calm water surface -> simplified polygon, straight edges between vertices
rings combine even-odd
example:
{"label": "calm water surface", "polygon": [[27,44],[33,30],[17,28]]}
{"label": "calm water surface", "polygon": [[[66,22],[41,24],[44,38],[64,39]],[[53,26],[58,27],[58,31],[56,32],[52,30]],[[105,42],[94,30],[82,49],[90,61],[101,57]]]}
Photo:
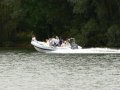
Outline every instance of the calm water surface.
{"label": "calm water surface", "polygon": [[93,55],[87,54],[79,54],[75,55],[71,54],[64,55],[63,53],[62,55],[56,54],[48,54],[38,53],[37,51],[25,50],[0,50],[0,90],[120,90],[120,55],[118,54],[103,54],[99,55],[91,54]]}

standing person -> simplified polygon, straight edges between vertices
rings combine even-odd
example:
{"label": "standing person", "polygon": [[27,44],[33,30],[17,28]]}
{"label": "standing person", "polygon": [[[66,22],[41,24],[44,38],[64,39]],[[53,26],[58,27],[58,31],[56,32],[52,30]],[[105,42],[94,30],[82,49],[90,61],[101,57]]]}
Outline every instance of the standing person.
{"label": "standing person", "polygon": [[56,46],[61,46],[59,45],[59,41],[60,41],[58,36],[56,36],[55,40],[56,38],[55,42]]}
{"label": "standing person", "polygon": [[59,46],[61,46],[63,42],[63,40],[60,36],[59,42]]}
{"label": "standing person", "polygon": [[56,40],[54,37],[53,37],[50,42],[51,46],[56,46],[56,42],[55,44]]}

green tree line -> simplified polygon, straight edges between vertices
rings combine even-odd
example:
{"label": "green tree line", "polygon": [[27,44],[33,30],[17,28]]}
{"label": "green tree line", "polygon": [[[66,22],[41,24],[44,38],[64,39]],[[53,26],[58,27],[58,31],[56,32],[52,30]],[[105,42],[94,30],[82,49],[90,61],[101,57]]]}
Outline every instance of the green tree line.
{"label": "green tree line", "polygon": [[38,40],[44,40],[47,38],[57,35],[63,38],[64,39],[71,37],[77,38],[76,39],[77,43],[83,47],[114,47],[119,48],[120,46],[120,1],[118,0],[0,0],[0,46],[13,46],[25,44],[28,45],[30,44],[32,34],[35,34]]}

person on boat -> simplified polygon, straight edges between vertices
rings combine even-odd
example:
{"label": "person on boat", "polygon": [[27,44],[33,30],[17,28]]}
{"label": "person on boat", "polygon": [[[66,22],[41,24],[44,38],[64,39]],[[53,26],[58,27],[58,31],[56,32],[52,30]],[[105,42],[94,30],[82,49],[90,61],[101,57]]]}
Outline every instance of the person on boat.
{"label": "person on boat", "polygon": [[50,44],[49,41],[49,39],[46,39],[45,43],[48,45]]}
{"label": "person on boat", "polygon": [[67,46],[67,42],[65,40],[61,45],[61,47],[66,47]]}
{"label": "person on boat", "polygon": [[60,37],[56,36],[55,41],[55,45],[58,46],[59,46],[59,38]]}
{"label": "person on boat", "polygon": [[49,39],[50,46],[56,46],[55,41],[56,43],[56,39],[54,38],[50,38],[52,39]]}
{"label": "person on boat", "polygon": [[54,37],[49,39],[49,42],[50,46],[55,46],[53,47],[59,46],[59,37],[57,35],[55,39]]}
{"label": "person on boat", "polygon": [[60,36],[59,42],[59,46],[61,46],[63,42],[64,42],[62,38]]}
{"label": "person on boat", "polygon": [[36,38],[34,34],[32,37],[32,41],[36,41]]}

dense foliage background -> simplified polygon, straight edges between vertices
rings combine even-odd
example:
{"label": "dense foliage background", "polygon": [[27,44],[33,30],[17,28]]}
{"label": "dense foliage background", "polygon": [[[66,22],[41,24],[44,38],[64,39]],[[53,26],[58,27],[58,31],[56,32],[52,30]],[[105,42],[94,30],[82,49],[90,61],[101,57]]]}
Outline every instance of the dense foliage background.
{"label": "dense foliage background", "polygon": [[63,38],[75,37],[77,41],[77,43],[83,47],[116,47],[120,47],[120,0],[0,0],[0,46],[10,46],[29,45],[30,43],[32,34],[35,34],[38,40],[45,40],[45,38],[48,38],[57,35]]}

